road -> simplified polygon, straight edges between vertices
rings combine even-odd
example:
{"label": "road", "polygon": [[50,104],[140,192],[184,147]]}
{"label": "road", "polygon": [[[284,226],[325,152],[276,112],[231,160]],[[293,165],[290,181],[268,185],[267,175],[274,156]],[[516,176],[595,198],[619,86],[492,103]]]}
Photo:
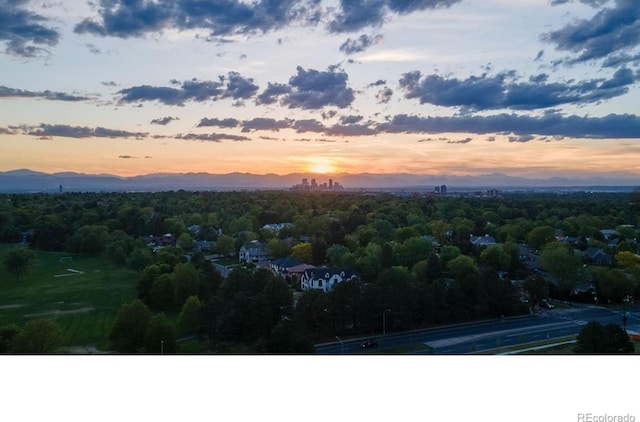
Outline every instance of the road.
{"label": "road", "polygon": [[[366,338],[338,341],[316,345],[315,349],[317,354],[362,354],[379,353],[402,354],[449,354],[458,355],[485,351],[520,344],[575,335],[590,321],[597,321],[603,324],[614,323],[622,325],[622,308],[611,308],[594,305],[577,305],[558,309],[544,310],[537,315],[441,327],[432,329],[388,334],[375,337],[379,345],[374,349],[362,349],[360,345]],[[632,304],[627,310],[627,331],[640,333],[640,307]]]}

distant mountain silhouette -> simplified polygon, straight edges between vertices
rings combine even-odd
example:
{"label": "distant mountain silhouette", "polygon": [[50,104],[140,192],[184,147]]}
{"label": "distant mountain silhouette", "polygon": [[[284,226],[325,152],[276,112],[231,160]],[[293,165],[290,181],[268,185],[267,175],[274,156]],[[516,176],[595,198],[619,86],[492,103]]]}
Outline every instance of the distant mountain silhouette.
{"label": "distant mountain silhouette", "polygon": [[70,192],[131,191],[152,191],[183,190],[196,191],[274,189],[279,190],[286,190],[306,179],[311,183],[312,178],[319,184],[328,183],[329,179],[339,183],[347,190],[379,189],[398,190],[433,191],[436,186],[447,185],[449,193],[456,189],[513,189],[554,188],[571,187],[587,189],[591,187],[626,187],[628,191],[633,187],[640,186],[640,178],[606,178],[602,177],[533,179],[509,176],[497,173],[478,176],[458,176],[448,175],[436,176],[405,174],[373,174],[369,173],[353,174],[343,173],[330,175],[303,173],[294,173],[285,175],[240,173],[219,174],[201,173],[160,173],[131,177],[123,177],[105,174],[86,174],[70,172],[49,174],[25,169],[0,172],[0,192],[7,193],[38,192],[46,192],[50,193],[62,191]]}

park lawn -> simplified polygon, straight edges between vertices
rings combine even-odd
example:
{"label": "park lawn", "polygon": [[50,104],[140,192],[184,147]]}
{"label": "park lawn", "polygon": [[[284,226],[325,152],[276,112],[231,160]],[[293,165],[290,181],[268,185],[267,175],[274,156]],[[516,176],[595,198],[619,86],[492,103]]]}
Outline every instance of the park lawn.
{"label": "park lawn", "polygon": [[[56,320],[61,326],[64,346],[92,346],[104,348],[114,318],[122,305],[135,299],[138,274],[134,271],[114,265],[104,256],[81,256],[60,252],[49,252],[32,250],[35,256],[34,262],[28,274],[22,275],[18,281],[14,274],[5,271],[4,266],[0,267],[0,325],[15,324],[21,326],[30,319],[47,318]],[[0,261],[3,261],[5,253],[15,245],[0,245]]]}

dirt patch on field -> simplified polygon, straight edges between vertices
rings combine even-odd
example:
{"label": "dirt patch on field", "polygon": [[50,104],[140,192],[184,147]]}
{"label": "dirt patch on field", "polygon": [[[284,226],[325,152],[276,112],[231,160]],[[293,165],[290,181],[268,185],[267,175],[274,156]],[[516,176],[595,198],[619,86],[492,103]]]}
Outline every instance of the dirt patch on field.
{"label": "dirt patch on field", "polygon": [[108,354],[111,352],[103,351],[98,349],[94,346],[71,346],[69,347],[65,347],[59,350],[63,353],[88,355],[86,354]]}
{"label": "dirt patch on field", "polygon": [[19,304],[16,304],[12,305],[6,305],[0,306],[0,310],[13,309],[22,307],[24,305]]}
{"label": "dirt patch on field", "polygon": [[24,317],[35,317],[48,316],[52,316],[56,317],[64,315],[82,313],[86,313],[95,309],[92,307],[83,307],[81,308],[63,311],[59,310],[55,310],[42,313],[34,314],[28,314]]}
{"label": "dirt patch on field", "polygon": [[77,270],[69,268],[65,270],[67,271],[67,273],[57,274],[53,276],[56,277],[61,277],[74,276],[84,274],[84,272],[82,271]]}

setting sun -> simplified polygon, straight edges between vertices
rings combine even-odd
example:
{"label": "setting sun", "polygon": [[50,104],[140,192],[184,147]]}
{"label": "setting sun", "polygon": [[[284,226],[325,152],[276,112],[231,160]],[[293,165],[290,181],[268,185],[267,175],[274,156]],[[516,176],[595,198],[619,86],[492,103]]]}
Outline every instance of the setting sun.
{"label": "setting sun", "polygon": [[334,173],[335,169],[333,165],[330,161],[326,160],[317,160],[312,163],[310,163],[308,168],[310,172],[315,173],[321,174]]}

